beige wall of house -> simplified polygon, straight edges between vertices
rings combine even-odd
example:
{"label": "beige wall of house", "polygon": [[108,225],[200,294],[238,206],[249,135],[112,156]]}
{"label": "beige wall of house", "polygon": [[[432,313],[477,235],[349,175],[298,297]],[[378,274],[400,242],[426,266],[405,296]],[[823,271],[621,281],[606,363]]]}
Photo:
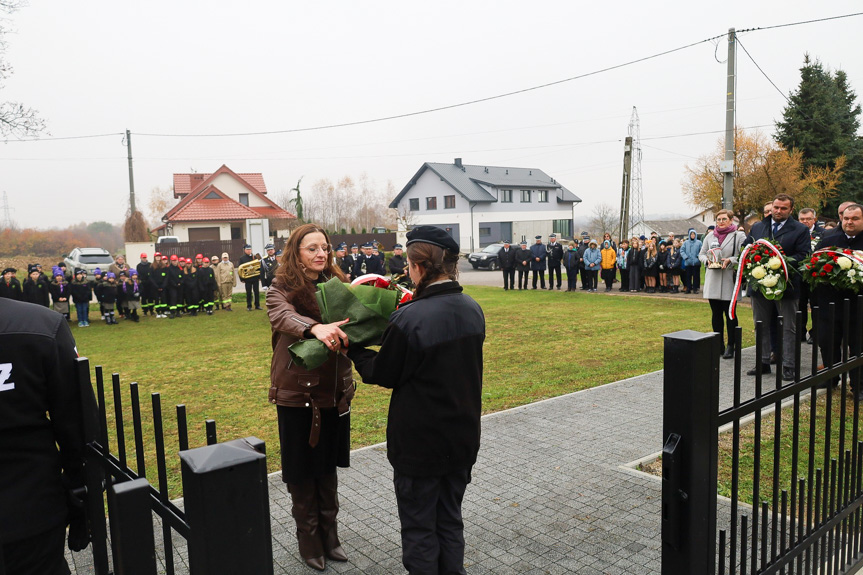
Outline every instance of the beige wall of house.
{"label": "beige wall of house", "polygon": [[249,207],[266,207],[270,205],[264,201],[235,179],[231,175],[222,173],[215,177],[211,184],[227,195],[232,199],[239,202],[240,194],[248,194]]}

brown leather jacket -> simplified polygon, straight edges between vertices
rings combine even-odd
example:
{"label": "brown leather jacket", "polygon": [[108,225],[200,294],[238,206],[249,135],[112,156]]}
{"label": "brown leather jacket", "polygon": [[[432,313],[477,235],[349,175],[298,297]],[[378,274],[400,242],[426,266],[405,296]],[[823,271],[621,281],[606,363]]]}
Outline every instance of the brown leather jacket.
{"label": "brown leather jacket", "polygon": [[267,310],[272,329],[272,339],[271,386],[269,392],[269,403],[291,407],[306,407],[313,410],[313,424],[310,432],[309,443],[313,448],[317,445],[320,432],[320,408],[337,408],[340,415],[350,412],[350,404],[355,392],[355,384],[352,374],[352,363],[344,353],[331,353],[327,363],[314,370],[308,371],[293,362],[288,347],[293,343],[303,338],[306,331],[315,324],[321,323],[320,313],[313,292],[302,290],[288,292],[277,277],[272,283],[266,297]]}

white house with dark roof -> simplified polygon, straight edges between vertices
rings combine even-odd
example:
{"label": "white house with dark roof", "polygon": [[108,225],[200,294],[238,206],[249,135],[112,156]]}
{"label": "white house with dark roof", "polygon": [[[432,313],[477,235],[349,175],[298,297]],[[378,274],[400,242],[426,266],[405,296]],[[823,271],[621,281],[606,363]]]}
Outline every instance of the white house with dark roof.
{"label": "white house with dark roof", "polygon": [[[547,236],[553,232],[563,237],[573,237],[573,209],[582,200],[540,169],[468,165],[458,158],[451,164],[426,162],[388,206],[407,216],[408,227],[419,225],[432,225],[443,228],[458,241],[462,251],[473,251],[504,239],[520,242],[523,238],[532,244],[535,235]],[[399,217],[400,227],[404,227],[405,217]]]}

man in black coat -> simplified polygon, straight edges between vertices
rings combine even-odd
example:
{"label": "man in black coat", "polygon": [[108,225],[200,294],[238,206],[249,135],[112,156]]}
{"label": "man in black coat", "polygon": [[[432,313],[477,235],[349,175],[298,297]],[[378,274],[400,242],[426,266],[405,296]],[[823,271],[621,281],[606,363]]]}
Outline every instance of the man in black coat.
{"label": "man in black coat", "polygon": [[562,282],[561,268],[561,264],[564,254],[563,247],[557,240],[556,234],[552,233],[549,237],[549,242],[546,246],[548,262],[549,278],[549,284],[548,289],[551,290],[555,287],[554,277],[556,272],[557,277],[556,288],[560,291]]}
{"label": "man in black coat", "polygon": [[546,247],[542,244],[542,236],[538,235],[535,238],[535,244],[531,246],[530,250],[531,256],[530,267],[532,274],[532,289],[537,289],[537,280],[539,279],[542,289],[545,289],[545,275],[547,255]]}
{"label": "man in black coat", "polygon": [[2,278],[0,278],[0,298],[7,298],[19,301],[23,300],[23,291],[20,281],[13,275],[18,271],[14,268],[6,268],[3,272]]}
{"label": "man in black coat", "polygon": [[406,271],[406,262],[403,255],[403,245],[396,243],[393,248],[393,254],[387,262],[388,272],[393,276],[405,275]]}
{"label": "man in black coat", "polygon": [[366,242],[362,248],[362,254],[358,256],[354,264],[353,273],[353,279],[366,274],[373,274],[385,275],[383,263],[379,257],[373,255],[374,246],[373,242]]}
{"label": "man in black coat", "polygon": [[[244,284],[246,293],[247,307],[247,311],[252,311],[252,303],[254,299],[254,309],[261,311],[259,293],[259,288],[260,274],[241,280]],[[251,262],[255,259],[252,254],[252,246],[247,243],[244,247],[244,255],[239,258],[238,267],[245,263]]]}
{"label": "man in black coat", "polygon": [[[7,574],[61,574],[70,572],[64,557],[64,541],[71,511],[67,506],[67,489],[83,487],[84,423],[87,419],[95,429],[97,408],[92,389],[81,388],[75,378],[75,360],[78,356],[74,340],[67,323],[60,314],[42,307],[0,297],[0,471],[0,558]],[[69,548],[78,551],[87,545],[88,537],[82,515],[75,514],[69,534]]]}
{"label": "man in black coat", "polygon": [[521,241],[519,247],[515,252],[515,266],[518,273],[518,278],[519,290],[528,289],[528,283],[531,255],[530,257],[530,252],[527,248],[527,241]]}
{"label": "man in black coat", "polygon": [[578,259],[579,273],[581,277],[581,290],[588,290],[590,281],[587,276],[588,276],[584,263],[583,258],[585,252],[589,247],[590,236],[587,232],[581,232],[582,241],[578,246],[576,251]]}
{"label": "man in black coat", "polygon": [[[798,221],[809,229],[810,238],[813,249],[820,240],[824,232],[823,227],[818,224],[816,211],[811,208],[803,208],[798,213]],[[808,324],[809,306],[814,304],[811,296],[809,287],[806,282],[802,282],[800,295],[799,306],[800,311],[802,311],[804,328]],[[801,341],[811,343],[811,335],[807,337],[807,333],[805,330],[800,336]]]}
{"label": "man in black coat", "polygon": [[498,254],[498,262],[502,271],[504,282],[504,290],[514,289],[515,270],[516,262],[516,251],[511,245],[508,239],[504,241],[503,247]]}
{"label": "man in black coat", "polygon": [[[793,380],[795,375],[796,321],[801,280],[799,274],[789,268],[794,268],[811,253],[811,241],[808,228],[794,219],[792,215],[794,199],[784,193],[776,196],[773,202],[772,215],[753,225],[744,245],[752,244],[759,239],[767,239],[779,244],[784,252],[789,270],[789,279],[785,293],[780,300],[768,300],[757,290],[749,288],[754,321],[762,321],[762,373],[770,373],[770,339],[769,328],[774,308],[783,319],[782,379],[788,381]],[[747,375],[755,375],[756,369],[751,369]]]}
{"label": "man in black coat", "polygon": [[[839,290],[830,286],[820,285],[813,291],[814,302],[818,307],[818,342],[824,365],[829,367],[842,359],[841,353],[845,323],[849,322],[849,341],[845,342],[849,347],[849,355],[858,355],[861,348],[861,325],[856,321],[858,310],[857,294],[849,290]],[[852,203],[842,211],[842,226],[824,234],[815,249],[829,248],[863,250],[863,206]],[[851,383],[858,400],[863,401],[863,391],[860,387],[860,371],[856,370],[851,376]],[[844,299],[850,300],[850,313],[846,315],[844,311]],[[829,306],[834,303],[834,320],[831,326]],[[832,345],[828,345],[829,334],[832,330]]]}

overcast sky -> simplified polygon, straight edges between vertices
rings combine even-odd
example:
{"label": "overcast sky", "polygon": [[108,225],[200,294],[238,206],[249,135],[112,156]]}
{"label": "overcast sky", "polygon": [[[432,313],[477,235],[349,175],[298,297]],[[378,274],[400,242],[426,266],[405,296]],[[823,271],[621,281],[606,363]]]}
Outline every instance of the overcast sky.
{"label": "overcast sky", "polygon": [[[264,2],[151,0],[147,2],[35,0],[13,16],[6,57],[16,70],[0,94],[0,100],[19,100],[39,110],[53,137],[115,134],[100,138],[0,144],[0,192],[7,192],[12,217],[21,227],[61,227],[83,221],[121,222],[128,202],[128,170],[121,132],[132,130],[136,193],[142,205],[154,186],[170,187],[173,172],[212,172],[224,163],[236,172],[262,172],[272,195],[291,188],[302,175],[305,190],[319,179],[366,174],[383,189],[389,179],[400,190],[425,161],[447,162],[459,156],[468,164],[540,168],[584,199],[577,212],[586,216],[600,201],[619,206],[623,143],[634,105],[641,119],[645,212],[692,212],[679,191],[684,164],[712,150],[723,129],[727,45],[725,37],[643,62],[514,96],[443,111],[358,126],[271,135],[235,137],[156,137],[143,134],[215,134],[287,130],[359,121],[456,104],[577,76],[738,30],[834,16],[863,10],[860,1],[591,2],[555,1],[390,1]],[[740,41],[783,93],[796,89],[805,51],[834,69],[845,69],[857,94],[863,91],[863,53],[858,46],[863,17],[851,18],[740,34]],[[745,127],[764,125],[769,134],[785,102],[740,49],[738,56],[738,124]]]}

